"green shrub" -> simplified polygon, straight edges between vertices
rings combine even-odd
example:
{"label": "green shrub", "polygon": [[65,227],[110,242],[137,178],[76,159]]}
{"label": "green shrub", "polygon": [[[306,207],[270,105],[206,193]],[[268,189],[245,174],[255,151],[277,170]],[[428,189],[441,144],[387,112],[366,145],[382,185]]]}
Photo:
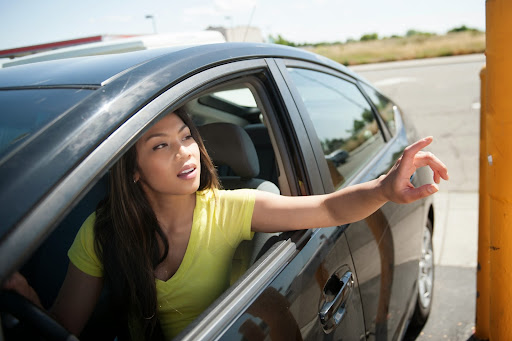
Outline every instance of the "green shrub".
{"label": "green shrub", "polygon": [[293,42],[289,41],[284,38],[279,34],[278,34],[277,38],[273,37],[274,36],[269,36],[269,40],[274,43],[277,44],[285,45],[289,46],[296,47],[296,44]]}
{"label": "green shrub", "polygon": [[467,26],[463,25],[462,26],[454,28],[448,31],[448,33],[467,32],[465,31],[474,32],[481,32],[477,29],[473,28],[468,28]]}
{"label": "green shrub", "polygon": [[418,31],[413,29],[411,29],[406,32],[406,37],[420,36],[425,37],[429,37],[435,35],[434,33]]}
{"label": "green shrub", "polygon": [[365,35],[361,36],[360,41],[364,41],[377,40],[379,39],[377,33],[370,33],[368,34],[363,34]]}

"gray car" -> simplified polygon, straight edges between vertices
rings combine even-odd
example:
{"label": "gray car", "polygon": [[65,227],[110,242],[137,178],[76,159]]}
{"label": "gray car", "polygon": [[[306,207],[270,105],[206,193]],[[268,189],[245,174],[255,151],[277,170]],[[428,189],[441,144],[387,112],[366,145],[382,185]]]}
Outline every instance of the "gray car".
{"label": "gray car", "polygon": [[[367,82],[345,67],[323,57],[298,49],[266,44],[226,43],[163,49],[35,63],[0,70],[0,278],[2,282],[15,271],[20,271],[37,291],[46,308],[53,302],[67,269],[67,251],[82,223],[106,194],[108,170],[130,146],[162,116],[178,107],[184,108],[198,126],[219,173],[224,188],[250,187],[294,196],[328,193],[353,184],[374,179],[387,172],[415,136],[408,136],[399,108]],[[367,219],[348,225],[278,234],[257,234],[252,241],[242,245],[233,262],[232,286],[176,338],[182,340],[227,340],[284,339],[294,333],[304,340],[401,340],[409,325],[422,326],[429,314],[433,289],[432,235],[434,228],[434,214],[431,197],[408,205],[388,203]],[[0,299],[2,329],[0,339],[11,340],[32,338],[65,339],[71,336],[56,321],[13,292],[2,291]],[[118,332],[106,289],[80,339],[114,340]],[[430,182],[430,172],[420,168],[411,179],[414,185]],[[334,160],[328,155],[343,150],[350,157]],[[245,142],[234,139],[235,131]]]}

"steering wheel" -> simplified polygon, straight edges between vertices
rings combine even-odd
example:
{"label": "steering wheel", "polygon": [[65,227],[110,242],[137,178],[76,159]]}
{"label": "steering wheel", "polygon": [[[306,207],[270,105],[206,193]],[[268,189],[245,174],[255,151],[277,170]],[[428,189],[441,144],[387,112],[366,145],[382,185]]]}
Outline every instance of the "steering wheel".
{"label": "steering wheel", "polygon": [[0,311],[7,313],[13,316],[25,325],[29,327],[46,340],[61,341],[78,341],[78,338],[72,334],[59,324],[45,311],[34,304],[23,296],[12,290],[0,290]]}

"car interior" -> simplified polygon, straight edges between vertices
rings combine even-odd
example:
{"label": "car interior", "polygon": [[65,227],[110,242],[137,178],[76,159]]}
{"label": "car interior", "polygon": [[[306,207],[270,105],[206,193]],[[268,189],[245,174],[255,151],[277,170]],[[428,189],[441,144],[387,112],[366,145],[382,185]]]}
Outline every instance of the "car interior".
{"label": "car interior", "polygon": [[[239,83],[222,87],[217,87],[188,101],[183,107],[192,118],[202,135],[206,148],[217,168],[221,184],[224,189],[250,188],[279,193],[279,170],[269,132],[264,121],[262,111],[257,104],[257,93],[250,83]],[[37,292],[44,307],[49,309],[57,295],[67,270],[68,262],[67,252],[82,224],[108,192],[108,173],[102,177],[61,222],[54,231],[32,255],[20,270]],[[257,233],[252,240],[243,242],[237,250],[232,263],[232,284],[249,269],[252,264],[280,239],[278,234],[265,234]],[[80,339],[113,340],[116,334],[107,302],[108,289],[104,289],[96,308],[87,325],[81,335]],[[5,335],[16,335],[16,328],[7,328],[9,317],[2,316]],[[11,324],[16,325],[14,319]]]}

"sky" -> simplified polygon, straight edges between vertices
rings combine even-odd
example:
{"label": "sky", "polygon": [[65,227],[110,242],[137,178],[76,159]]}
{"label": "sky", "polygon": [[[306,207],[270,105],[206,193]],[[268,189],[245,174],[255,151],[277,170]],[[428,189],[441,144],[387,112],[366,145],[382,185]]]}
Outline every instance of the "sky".
{"label": "sky", "polygon": [[[85,1],[67,0],[0,0],[0,50],[98,35],[135,34],[152,34],[154,24],[158,33],[202,31],[209,26],[233,27],[248,25],[259,27],[265,39],[270,35],[275,37],[279,34],[286,39],[298,43],[328,41],[345,41],[350,38],[359,39],[363,34],[378,33],[379,37],[404,34],[410,29],[442,34],[451,29],[462,25],[485,30],[485,0],[185,0],[89,0]],[[152,15],[154,19],[147,19],[146,15]]]}

